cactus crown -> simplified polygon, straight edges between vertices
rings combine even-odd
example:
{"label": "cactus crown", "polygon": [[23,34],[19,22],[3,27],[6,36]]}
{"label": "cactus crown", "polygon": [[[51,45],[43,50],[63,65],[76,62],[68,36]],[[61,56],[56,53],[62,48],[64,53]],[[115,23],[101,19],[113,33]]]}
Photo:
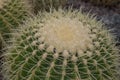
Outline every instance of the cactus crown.
{"label": "cactus crown", "polygon": [[14,31],[12,41],[13,43],[10,48],[5,55],[6,59],[4,63],[5,78],[7,78],[10,80],[115,80],[119,79],[115,76],[117,73],[117,68],[116,70],[117,63],[117,48],[116,48],[111,35],[110,35],[106,29],[102,28],[102,24],[91,17],[86,16],[86,14],[84,14],[80,13],[82,12],[69,10],[67,11],[59,9],[58,11],[54,10],[49,12],[48,14],[47,12],[39,13],[38,17],[31,18],[15,32]]}
{"label": "cactus crown", "polygon": [[[69,51],[71,53],[75,53],[79,51],[80,50],[87,49],[88,45],[91,45],[92,41],[91,41],[89,33],[90,33],[90,30],[87,25],[85,28],[82,23],[77,19],[79,18],[76,18],[72,20],[68,17],[70,16],[61,17],[61,15],[57,13],[57,15],[54,15],[59,19],[54,18],[53,15],[46,16],[49,17],[49,20],[47,20],[47,17],[43,26],[45,26],[40,29],[40,32],[42,33],[37,32],[39,33],[36,33],[36,35],[40,35],[43,39],[44,37],[44,41],[42,41],[50,47],[53,47],[54,50],[55,48],[56,52],[63,52],[65,50]],[[84,35],[79,35],[82,34]],[[70,15],[72,15],[71,13]]]}

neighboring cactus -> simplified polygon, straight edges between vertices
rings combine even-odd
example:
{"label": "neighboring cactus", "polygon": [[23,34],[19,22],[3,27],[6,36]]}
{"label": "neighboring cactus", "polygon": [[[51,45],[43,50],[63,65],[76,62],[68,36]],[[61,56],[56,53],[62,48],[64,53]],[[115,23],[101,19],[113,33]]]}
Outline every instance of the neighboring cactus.
{"label": "neighboring cactus", "polygon": [[61,5],[61,7],[65,6],[65,5],[67,2],[67,0],[32,0],[31,3],[33,3],[34,8],[34,12],[37,13],[41,10],[48,10],[49,12],[50,7],[52,7],[56,9],[58,9]]}
{"label": "neighboring cactus", "polygon": [[0,31],[2,35],[6,35],[6,33],[10,32],[11,29],[14,28],[18,27],[19,24],[22,23],[22,22],[25,18],[26,17],[29,15],[30,15],[31,11],[30,6],[28,4],[27,0],[0,0]]}
{"label": "neighboring cactus", "polygon": [[85,14],[83,14],[79,11],[65,10],[58,9],[58,11],[54,10],[53,10],[49,12],[45,12],[39,13],[39,15],[33,19],[31,18],[21,27],[14,32],[13,33],[13,38],[11,39],[13,43],[10,47],[9,45],[7,52],[6,50],[5,59],[4,63],[3,61],[3,66],[4,78],[8,78],[5,80],[119,80],[116,76],[118,71],[119,72],[117,68],[118,64],[118,51],[119,51],[115,45],[113,38],[107,30],[103,28],[101,22],[97,22],[96,20],[91,17],[89,17]]}
{"label": "neighboring cactus", "polygon": [[120,0],[87,0],[85,1],[89,1],[97,5],[108,5],[106,6],[116,5],[119,1],[120,3]]}

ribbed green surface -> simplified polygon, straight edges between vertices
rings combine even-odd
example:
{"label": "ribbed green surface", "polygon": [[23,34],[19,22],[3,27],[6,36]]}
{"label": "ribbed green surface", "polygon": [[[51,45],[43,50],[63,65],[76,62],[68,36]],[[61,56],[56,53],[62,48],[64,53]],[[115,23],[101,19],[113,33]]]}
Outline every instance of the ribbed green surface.
{"label": "ribbed green surface", "polygon": [[[114,44],[109,36],[109,34],[106,30],[101,28],[102,25],[98,22],[91,18],[86,17],[86,15],[79,13],[81,12],[73,11],[73,13],[70,9],[69,11],[60,10],[58,11],[54,11],[50,13],[44,13],[44,12],[33,19],[28,20],[28,22],[19,29],[13,34],[20,35],[18,36],[13,36],[13,44],[5,56],[6,57],[6,61],[4,63],[5,69],[5,73],[8,75],[4,75],[4,77],[8,77],[8,80],[119,80],[115,75],[117,72],[116,66],[117,53],[118,51]],[[67,18],[69,17],[72,21],[76,18],[85,25],[83,27],[90,26],[90,35],[95,34],[96,36],[95,38],[91,38],[93,42],[93,44],[97,41],[100,45],[98,46],[94,45],[94,49],[90,50],[89,48],[84,51],[83,50],[83,54],[87,54],[87,52],[91,52],[92,53],[91,57],[90,55],[79,56],[78,53],[74,54],[70,53],[69,57],[64,57],[62,53],[58,53],[58,54],[54,51],[52,52],[47,52],[46,47],[42,50],[39,49],[39,46],[45,42],[42,43],[39,39],[40,38],[41,39],[39,35],[37,37],[36,35],[44,25],[46,23],[46,19],[48,21],[52,19],[59,20],[60,17]],[[72,60],[72,57],[76,56],[77,60]],[[57,55],[59,56],[55,57],[56,53]],[[54,14],[58,14],[59,15],[54,15]]]}
{"label": "ribbed green surface", "polygon": [[14,28],[18,27],[19,24],[23,22],[22,21],[26,18],[24,17],[27,17],[29,12],[30,12],[29,6],[25,3],[25,0],[6,0],[6,2],[4,2],[3,6],[4,7],[0,9],[0,31],[2,35],[6,35],[6,33],[10,32],[11,29]]}

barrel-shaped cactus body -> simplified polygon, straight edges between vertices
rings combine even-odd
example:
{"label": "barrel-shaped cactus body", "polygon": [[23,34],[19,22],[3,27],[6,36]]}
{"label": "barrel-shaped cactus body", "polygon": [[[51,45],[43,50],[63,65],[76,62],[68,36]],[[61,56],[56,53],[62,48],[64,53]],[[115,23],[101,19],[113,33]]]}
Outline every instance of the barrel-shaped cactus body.
{"label": "barrel-shaped cactus body", "polygon": [[28,4],[27,0],[0,0],[0,32],[2,35],[6,35],[6,33],[10,32],[11,29],[14,28],[18,27],[19,24],[22,23],[23,20],[29,15],[30,15],[31,11],[29,4]]}
{"label": "barrel-shaped cactus body", "polygon": [[12,41],[13,43],[6,52],[5,56],[5,60],[3,66],[4,78],[8,78],[8,80],[120,80],[116,77],[117,73],[117,68],[118,50],[113,39],[113,38],[107,30],[103,28],[101,23],[96,21],[96,20],[78,11],[66,10],[59,9],[58,11],[54,10],[53,10],[49,12],[44,12],[40,13],[37,17],[29,19],[25,24],[14,32],[13,35]]}

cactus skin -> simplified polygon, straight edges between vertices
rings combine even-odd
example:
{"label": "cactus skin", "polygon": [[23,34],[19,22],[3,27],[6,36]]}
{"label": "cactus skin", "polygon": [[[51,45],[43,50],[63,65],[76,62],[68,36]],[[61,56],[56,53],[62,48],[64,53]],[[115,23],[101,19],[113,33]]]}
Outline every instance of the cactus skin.
{"label": "cactus skin", "polygon": [[45,10],[49,11],[49,8],[52,7],[56,9],[59,9],[57,8],[61,6],[62,7],[66,4],[67,0],[32,0],[31,3],[33,3],[34,9],[34,11],[36,14],[40,11]]}
{"label": "cactus skin", "polygon": [[11,29],[14,28],[18,27],[19,23],[20,25],[24,19],[29,15],[30,15],[31,11],[30,7],[27,3],[27,0],[1,0],[2,4],[1,2],[0,7],[1,5],[0,10],[0,31],[3,37],[3,35],[6,35],[6,33],[10,32]]}
{"label": "cactus skin", "polygon": [[0,56],[2,53],[2,48],[6,45],[2,45],[6,42],[4,42],[3,37],[0,32]]}
{"label": "cactus skin", "polygon": [[3,6],[3,2],[4,4],[5,0],[0,0],[0,8],[4,7]]}
{"label": "cactus skin", "polygon": [[[2,49],[2,37],[0,32],[0,50]],[[1,52],[2,51],[0,51],[0,52]]]}
{"label": "cactus skin", "polygon": [[[119,51],[115,45],[113,38],[107,30],[103,28],[101,22],[97,22],[93,17],[89,17],[82,13],[78,11],[73,11],[70,9],[66,11],[64,10],[59,9],[58,11],[54,10],[49,12],[44,12],[40,13],[37,17],[31,18],[23,25],[13,33],[12,41],[13,43],[6,52],[5,56],[5,60],[3,64],[3,71],[5,75],[3,76],[9,80],[118,80],[120,79],[115,76],[117,73],[117,69],[118,51]],[[71,46],[66,45],[70,40],[71,42]],[[80,42],[74,42],[74,41],[73,37]],[[75,46],[81,46],[77,49],[74,49],[77,47]],[[62,34],[67,32],[67,34],[64,34],[65,36]],[[50,41],[50,42],[47,40],[53,40],[52,42]],[[73,50],[70,49],[74,46]],[[58,43],[54,43],[57,40]],[[61,42],[61,44],[57,44],[60,42]],[[67,42],[63,44],[62,42]],[[63,47],[65,48],[61,48],[61,46]],[[57,33],[54,35],[52,34]],[[72,33],[70,32],[73,31]],[[83,42],[81,41],[84,40]]]}
{"label": "cactus skin", "polygon": [[120,0],[87,0],[85,1],[89,1],[96,5],[104,5],[109,6],[116,5],[119,1],[120,3]]}

